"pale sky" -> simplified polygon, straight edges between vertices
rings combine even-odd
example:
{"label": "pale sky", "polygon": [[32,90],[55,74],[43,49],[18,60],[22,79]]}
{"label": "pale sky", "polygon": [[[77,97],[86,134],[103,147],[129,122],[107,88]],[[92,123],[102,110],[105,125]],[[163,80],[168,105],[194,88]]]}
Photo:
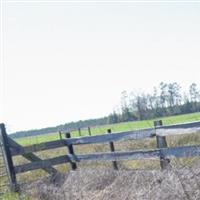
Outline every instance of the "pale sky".
{"label": "pale sky", "polygon": [[186,91],[191,82],[196,82],[200,87],[200,3],[152,3],[73,3],[40,3],[42,2],[32,3],[27,0],[25,4],[8,0],[1,3],[1,64],[0,73],[1,93],[0,122],[6,123],[9,132],[46,127],[83,119],[102,117],[112,112],[114,107],[120,104],[120,95],[123,90],[140,92],[141,91],[148,92],[162,81],[167,82],[178,81]]}

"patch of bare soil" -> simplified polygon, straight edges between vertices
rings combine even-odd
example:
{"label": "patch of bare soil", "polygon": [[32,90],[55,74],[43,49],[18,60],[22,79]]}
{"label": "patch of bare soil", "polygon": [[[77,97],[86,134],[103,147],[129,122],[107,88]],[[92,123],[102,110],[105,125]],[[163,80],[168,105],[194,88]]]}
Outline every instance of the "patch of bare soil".
{"label": "patch of bare soil", "polygon": [[31,199],[46,200],[177,200],[196,200],[200,199],[200,168],[185,168],[183,169],[172,169],[164,171],[160,171],[156,170],[152,171],[142,170],[121,170],[117,171],[111,170],[82,170],[74,171],[64,174],[58,174],[53,177],[44,178],[38,181],[22,187],[22,189]]}

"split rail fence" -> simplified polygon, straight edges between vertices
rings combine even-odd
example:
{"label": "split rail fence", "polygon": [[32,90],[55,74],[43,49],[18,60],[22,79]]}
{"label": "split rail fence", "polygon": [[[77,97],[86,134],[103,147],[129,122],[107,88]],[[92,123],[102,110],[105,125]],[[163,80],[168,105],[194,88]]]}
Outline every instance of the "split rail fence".
{"label": "split rail fence", "polygon": [[[169,167],[170,158],[176,158],[200,156],[200,145],[186,146],[182,146],[167,148],[166,136],[182,133],[187,133],[193,130],[200,133],[200,121],[189,123],[171,125],[163,126],[161,120],[154,122],[154,128],[143,129],[131,131],[120,132],[111,134],[111,129],[108,130],[107,134],[92,136],[70,138],[70,133],[65,133],[65,138],[59,140],[37,144],[23,147],[17,143],[7,135],[4,123],[0,125],[0,139],[3,150],[3,155],[5,162],[9,183],[11,190],[17,190],[18,188],[16,174],[38,169],[42,169],[51,174],[57,173],[57,170],[52,166],[70,162],[72,170],[76,170],[78,162],[87,161],[111,161],[114,169],[118,169],[117,161],[122,160],[129,160],[152,159],[160,160],[160,165],[161,169],[165,169]],[[122,151],[115,151],[114,142],[128,140],[139,140],[147,138],[156,138],[157,148],[152,150]],[[74,152],[73,145],[97,144],[98,143],[109,143],[111,152],[104,152],[78,155]],[[36,152],[59,148],[61,147],[67,147],[68,151],[68,154],[49,159],[42,160],[34,154]],[[13,156],[21,155],[30,161],[30,163],[21,165],[14,166],[13,161]]]}

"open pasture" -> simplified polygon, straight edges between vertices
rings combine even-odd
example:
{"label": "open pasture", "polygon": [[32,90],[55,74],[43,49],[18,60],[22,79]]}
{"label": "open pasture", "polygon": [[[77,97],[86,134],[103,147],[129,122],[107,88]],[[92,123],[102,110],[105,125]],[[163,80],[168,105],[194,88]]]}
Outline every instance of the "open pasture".
{"label": "open pasture", "polygon": [[[127,131],[140,129],[147,128],[152,128],[154,127],[153,122],[158,119],[152,119],[150,120],[137,121],[131,122],[127,122],[115,124],[111,124],[102,126],[95,127],[91,127],[91,134],[94,135],[98,135],[103,134],[107,132],[107,129],[111,129],[114,134],[114,132]],[[52,133],[40,135],[33,136],[31,137],[25,137],[16,139],[16,142],[24,146],[28,145],[57,140],[60,139],[59,133],[57,131],[56,133]],[[164,125],[168,125],[182,123],[196,121],[200,120],[200,112],[196,112],[198,113],[194,113],[182,115],[173,116],[160,118],[158,118],[162,120]],[[85,129],[81,129],[81,136],[87,136],[89,135],[88,130],[86,127]],[[78,130],[75,130],[71,132],[71,136],[74,137],[79,137],[79,134]]]}

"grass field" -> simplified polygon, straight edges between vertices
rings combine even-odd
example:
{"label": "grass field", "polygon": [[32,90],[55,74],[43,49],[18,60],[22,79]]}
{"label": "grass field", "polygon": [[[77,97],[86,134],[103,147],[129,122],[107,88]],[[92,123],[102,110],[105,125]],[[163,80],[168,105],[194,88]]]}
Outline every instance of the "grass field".
{"label": "grass field", "polygon": [[[145,120],[141,121],[129,122],[114,124],[106,125],[104,126],[92,127],[91,130],[92,135],[105,134],[107,130],[107,129],[111,129],[113,133],[114,132],[118,132],[123,131],[134,130],[144,128],[149,128],[153,127],[153,122],[158,119],[153,119],[151,120]],[[20,144],[25,146],[27,145],[36,144],[49,141],[58,140],[59,136],[58,132],[56,133],[52,133],[40,135],[29,137],[25,137],[17,139],[15,140]],[[196,121],[200,120],[200,112],[196,113],[181,115],[167,117],[161,118],[158,118],[163,120],[163,125],[167,125],[180,123]],[[82,129],[81,132],[81,136],[85,136],[89,134],[87,129]],[[74,131],[71,133],[72,137],[78,137],[79,135],[78,131]]]}

